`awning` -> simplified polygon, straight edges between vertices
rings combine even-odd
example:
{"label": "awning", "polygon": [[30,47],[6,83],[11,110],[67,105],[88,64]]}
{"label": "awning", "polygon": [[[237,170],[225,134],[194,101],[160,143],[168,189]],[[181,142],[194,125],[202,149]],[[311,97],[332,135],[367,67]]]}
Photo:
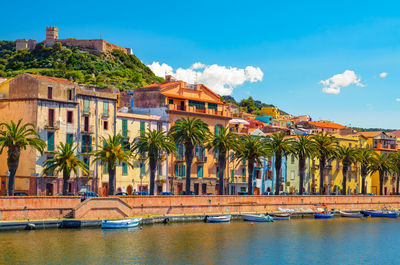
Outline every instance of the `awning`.
{"label": "awning", "polygon": [[228,122],[231,124],[240,124],[249,125],[250,123],[245,120],[241,119],[233,119]]}

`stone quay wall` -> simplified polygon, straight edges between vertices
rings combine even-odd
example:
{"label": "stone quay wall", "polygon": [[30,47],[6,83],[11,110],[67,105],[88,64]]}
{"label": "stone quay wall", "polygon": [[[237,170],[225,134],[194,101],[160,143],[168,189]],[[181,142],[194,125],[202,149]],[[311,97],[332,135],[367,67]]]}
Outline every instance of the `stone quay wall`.
{"label": "stone quay wall", "polygon": [[91,198],[81,203],[79,197],[0,197],[0,221],[35,219],[49,219],[69,217],[81,219],[124,218],[134,216],[159,215],[183,215],[198,214],[202,215],[215,214],[232,214],[256,212],[262,213],[275,211],[279,208],[289,208],[300,212],[310,209],[314,211],[324,206],[320,204],[325,204],[328,209],[345,210],[380,209],[384,206],[390,208],[400,208],[400,196],[365,196],[360,195],[356,196],[125,196],[119,197],[115,196],[95,198]]}

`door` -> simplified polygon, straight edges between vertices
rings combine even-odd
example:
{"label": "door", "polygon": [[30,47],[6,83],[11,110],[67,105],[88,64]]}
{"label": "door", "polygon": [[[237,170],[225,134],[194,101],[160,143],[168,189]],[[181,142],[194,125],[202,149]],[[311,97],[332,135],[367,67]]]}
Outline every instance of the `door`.
{"label": "door", "polygon": [[108,184],[109,183],[105,182],[103,183],[102,184],[102,196],[107,196],[108,192]]}
{"label": "door", "polygon": [[89,117],[84,117],[84,131],[87,132],[89,131]]}
{"label": "door", "polygon": [[178,183],[177,186],[177,195],[180,195],[183,189],[183,184],[182,183]]}
{"label": "door", "polygon": [[207,192],[207,184],[203,183],[205,184],[202,184],[202,194],[206,194]]}
{"label": "door", "polygon": [[235,186],[231,186],[231,193],[229,194],[234,195],[236,194],[235,190]]}
{"label": "door", "polygon": [[52,196],[53,194],[53,184],[51,183],[47,183],[46,186],[46,196]]}
{"label": "door", "polygon": [[185,110],[185,102],[183,101],[181,101],[180,108],[180,110]]}
{"label": "door", "polygon": [[194,191],[195,195],[199,195],[199,183],[195,183],[194,186]]}
{"label": "door", "polygon": [[162,193],[162,185],[157,185],[157,193],[160,194]]}

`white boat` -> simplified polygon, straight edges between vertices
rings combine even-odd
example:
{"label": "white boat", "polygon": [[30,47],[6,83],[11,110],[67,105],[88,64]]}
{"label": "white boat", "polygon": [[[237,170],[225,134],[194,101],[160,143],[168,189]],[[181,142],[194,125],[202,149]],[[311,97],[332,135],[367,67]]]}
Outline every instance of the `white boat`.
{"label": "white boat", "polygon": [[259,222],[273,222],[273,219],[268,215],[261,214],[259,215],[245,214],[243,215],[242,216],[244,221]]}
{"label": "white boat", "polygon": [[231,215],[225,215],[223,216],[207,216],[207,220],[210,222],[230,222],[231,218]]}
{"label": "white boat", "polygon": [[141,218],[133,218],[131,219],[110,220],[102,220],[102,222],[101,227],[104,229],[113,229],[126,228],[130,228],[137,227],[141,221],[143,219]]}
{"label": "white boat", "polygon": [[355,213],[352,213],[340,211],[341,217],[356,218],[361,218],[362,216],[363,215],[359,212]]}
{"label": "white boat", "polygon": [[273,219],[274,220],[290,220],[290,218],[292,214],[290,213],[274,213],[276,214],[271,214],[271,216]]}

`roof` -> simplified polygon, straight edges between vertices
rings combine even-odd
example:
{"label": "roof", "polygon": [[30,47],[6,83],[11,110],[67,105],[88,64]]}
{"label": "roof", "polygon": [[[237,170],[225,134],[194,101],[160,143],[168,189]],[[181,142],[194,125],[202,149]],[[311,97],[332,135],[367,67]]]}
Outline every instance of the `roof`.
{"label": "roof", "polygon": [[375,137],[380,134],[384,132],[385,131],[366,131],[362,132],[359,132],[358,134],[363,136],[367,138],[371,138]]}
{"label": "roof", "polygon": [[60,78],[51,77],[47,76],[34,75],[34,74],[25,73],[24,75],[27,75],[41,81],[43,81],[55,83],[65,84],[74,85],[74,83],[66,79]]}
{"label": "roof", "polygon": [[397,137],[398,138],[400,138],[400,130],[395,130],[397,131],[393,131],[389,133]]}
{"label": "roof", "polygon": [[329,128],[336,129],[342,129],[349,128],[340,124],[335,123],[328,121],[309,121],[308,123],[317,127]]}

